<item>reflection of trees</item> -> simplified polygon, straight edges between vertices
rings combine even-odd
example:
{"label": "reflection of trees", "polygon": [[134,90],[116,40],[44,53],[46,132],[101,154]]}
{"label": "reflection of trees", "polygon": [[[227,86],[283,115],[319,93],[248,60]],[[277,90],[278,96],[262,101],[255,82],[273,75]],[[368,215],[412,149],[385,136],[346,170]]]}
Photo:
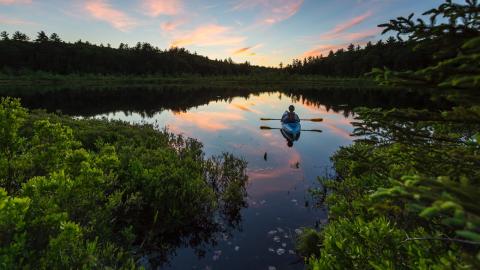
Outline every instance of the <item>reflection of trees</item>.
{"label": "reflection of trees", "polygon": [[75,115],[90,116],[112,112],[122,111],[127,114],[133,112],[139,113],[144,117],[151,117],[156,113],[169,109],[175,112],[186,112],[188,109],[206,104],[212,101],[222,101],[231,102],[234,97],[247,97],[251,91],[247,89],[225,88],[206,88],[202,87],[196,88],[170,86],[168,87],[131,87],[110,89],[106,88],[80,89],[59,89],[50,91],[38,92],[31,94],[27,91],[18,93],[13,91],[7,93],[22,99],[22,104],[29,108],[41,108],[50,111],[61,111],[66,114]]}
{"label": "reflection of trees", "polygon": [[401,108],[406,108],[410,107],[417,108],[440,108],[449,107],[450,103],[443,98],[437,98],[435,101],[431,100],[431,93],[427,91],[396,89],[380,90],[382,89],[361,89],[357,88],[351,89],[325,88],[320,89],[291,89],[282,91],[287,95],[295,102],[300,102],[307,105],[319,107],[324,106],[327,111],[332,110],[337,113],[342,113],[346,118],[353,114],[354,108],[359,107]]}
{"label": "reflection of trees", "polygon": [[451,104],[440,98],[434,101],[430,100],[431,94],[426,91],[422,92],[405,90],[353,89],[324,88],[320,89],[285,89],[277,91],[267,91],[249,88],[232,87],[228,88],[218,87],[152,86],[144,87],[130,87],[110,88],[102,87],[88,88],[56,89],[41,91],[14,90],[10,91],[3,91],[3,95],[10,95],[21,98],[23,105],[29,108],[41,108],[51,112],[59,111],[71,115],[91,116],[113,112],[122,111],[128,114],[133,112],[138,113],[143,117],[151,117],[155,114],[164,110],[171,110],[175,112],[185,112],[191,108],[207,104],[213,101],[221,101],[231,103],[235,97],[241,97],[246,99],[251,95],[258,96],[263,93],[280,93],[288,96],[292,101],[315,107],[324,106],[328,112],[332,110],[337,113],[341,113],[346,117],[353,115],[353,109],[360,106],[389,108],[398,107],[430,108],[447,107]]}

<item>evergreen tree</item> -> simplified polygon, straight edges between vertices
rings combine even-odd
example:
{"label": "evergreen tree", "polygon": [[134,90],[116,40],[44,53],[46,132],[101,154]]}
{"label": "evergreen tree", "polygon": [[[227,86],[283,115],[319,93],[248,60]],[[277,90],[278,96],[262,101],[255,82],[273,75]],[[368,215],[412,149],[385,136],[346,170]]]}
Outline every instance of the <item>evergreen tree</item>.
{"label": "evergreen tree", "polygon": [[35,42],[39,43],[48,42],[49,40],[49,39],[45,32],[44,31],[40,31],[39,33],[38,31],[37,38],[36,37]]}
{"label": "evergreen tree", "polygon": [[6,31],[2,31],[0,34],[0,37],[2,41],[8,41],[9,39],[9,35]]}
{"label": "evergreen tree", "polygon": [[57,35],[59,34],[53,33],[50,35],[50,40],[53,42],[57,42],[57,43],[61,42],[61,40],[59,36]]}
{"label": "evergreen tree", "polygon": [[28,41],[30,38],[25,34],[18,31],[16,31],[12,36],[12,40],[19,41]]}

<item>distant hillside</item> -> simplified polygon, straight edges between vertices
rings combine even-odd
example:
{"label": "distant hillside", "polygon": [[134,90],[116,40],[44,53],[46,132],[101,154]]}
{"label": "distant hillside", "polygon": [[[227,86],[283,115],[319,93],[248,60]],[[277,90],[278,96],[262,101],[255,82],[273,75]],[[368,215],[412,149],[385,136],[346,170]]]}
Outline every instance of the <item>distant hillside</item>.
{"label": "distant hillside", "polygon": [[100,74],[135,74],[142,75],[147,74],[170,75],[192,74],[207,75],[242,75],[266,71],[270,68],[254,66],[247,62],[239,64],[235,63],[230,59],[222,60],[212,60],[207,57],[198,55],[182,48],[173,48],[162,50],[147,43],[138,43],[132,47],[123,43],[117,48],[89,43],[80,40],[74,43],[63,42],[56,33],[48,36],[43,31],[39,32],[36,38],[32,40],[26,35],[18,31],[10,35],[5,31],[0,34],[0,72],[11,74],[32,71],[42,71],[63,74],[79,73]]}

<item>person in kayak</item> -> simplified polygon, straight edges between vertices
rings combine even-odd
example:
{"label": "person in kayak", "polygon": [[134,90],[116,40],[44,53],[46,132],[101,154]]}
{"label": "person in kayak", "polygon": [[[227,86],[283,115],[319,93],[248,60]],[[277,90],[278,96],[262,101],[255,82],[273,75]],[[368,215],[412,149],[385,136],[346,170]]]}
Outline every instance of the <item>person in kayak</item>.
{"label": "person in kayak", "polygon": [[300,118],[299,117],[294,111],[295,111],[295,107],[292,105],[290,105],[288,109],[290,110],[286,111],[285,112],[282,116],[281,121],[283,123],[296,123],[300,122]]}

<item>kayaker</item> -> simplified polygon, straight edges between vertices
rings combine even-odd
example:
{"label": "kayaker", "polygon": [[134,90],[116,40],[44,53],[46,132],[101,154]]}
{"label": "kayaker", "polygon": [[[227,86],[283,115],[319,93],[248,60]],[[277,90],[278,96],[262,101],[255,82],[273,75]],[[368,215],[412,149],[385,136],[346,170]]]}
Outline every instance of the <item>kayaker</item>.
{"label": "kayaker", "polygon": [[293,111],[295,111],[295,107],[292,105],[290,105],[288,109],[290,110],[286,111],[285,112],[282,116],[281,121],[283,123],[296,123],[300,122],[299,116]]}

